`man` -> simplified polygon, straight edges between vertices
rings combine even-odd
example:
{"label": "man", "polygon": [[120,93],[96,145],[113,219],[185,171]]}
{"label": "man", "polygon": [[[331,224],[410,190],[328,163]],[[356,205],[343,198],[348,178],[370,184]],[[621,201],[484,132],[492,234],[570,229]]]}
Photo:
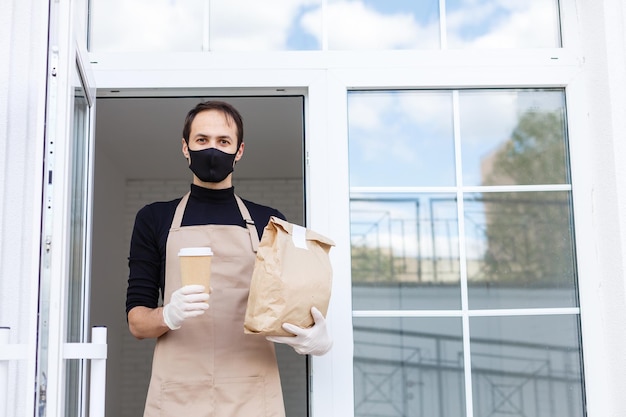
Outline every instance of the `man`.
{"label": "man", "polygon": [[[273,342],[288,343],[300,354],[322,355],[330,349],[332,342],[328,336],[324,316],[316,309],[311,309],[316,324],[308,330],[286,323],[282,326],[296,337],[267,337],[243,334],[243,322],[258,240],[271,215],[284,219],[280,211],[240,199],[235,195],[231,180],[235,163],[241,159],[244,151],[242,118],[235,108],[225,102],[210,101],[199,104],[187,114],[183,130],[182,151],[193,174],[192,191],[180,199],[149,204],[138,212],[131,241],[126,308],[130,332],[137,338],[157,338],[144,416],[284,417],[284,408]],[[210,246],[213,251],[210,291],[199,285],[181,286],[177,253],[181,247]],[[163,298],[163,307],[158,306],[159,293]]]}

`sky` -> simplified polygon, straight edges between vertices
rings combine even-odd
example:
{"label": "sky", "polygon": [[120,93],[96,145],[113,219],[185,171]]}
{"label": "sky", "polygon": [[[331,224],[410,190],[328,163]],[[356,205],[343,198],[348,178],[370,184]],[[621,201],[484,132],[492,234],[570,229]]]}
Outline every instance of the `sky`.
{"label": "sky", "polygon": [[[452,91],[395,91],[349,92],[348,110],[351,181],[351,187],[406,186],[448,187],[457,185],[455,166],[455,150],[453,128]],[[543,112],[564,111],[564,93],[559,90],[461,90],[459,94],[459,109],[462,175],[463,186],[476,186],[482,184],[481,163],[510,138],[521,116],[529,110]]]}
{"label": "sky", "polygon": [[446,13],[441,17],[438,0],[327,0],[325,8],[320,0],[92,0],[92,36],[91,43],[93,51],[150,51],[253,50],[318,50],[324,47],[324,32],[327,37],[327,48],[339,50],[388,49],[436,49],[442,47],[439,34],[441,24],[445,21],[447,48],[555,47],[559,46],[557,0],[446,0]]}
{"label": "sky", "polygon": [[[455,174],[455,145],[453,129],[452,91],[400,91],[349,92],[348,108],[350,187],[453,187],[457,185]],[[458,246],[456,203],[445,204],[445,198],[450,202],[456,196],[445,190],[432,190],[438,194],[418,193],[405,194],[381,193],[368,196],[380,201],[352,202],[351,207],[353,223],[353,243],[364,243],[370,246],[392,247],[396,253],[417,254],[416,227],[401,230],[387,227],[390,218],[421,223],[420,241],[422,246],[422,256],[431,256],[434,247],[439,255],[459,256],[458,250],[450,252],[449,245]],[[528,111],[541,112],[565,112],[564,93],[560,90],[460,90],[459,95],[459,136],[463,186],[477,186],[482,184],[481,163],[510,138],[521,116]],[[485,219],[483,203],[467,200],[472,212],[466,212],[465,250],[468,258],[475,259],[482,257],[486,248],[484,232]],[[379,221],[381,229],[372,229],[372,233],[363,241],[360,235],[368,221],[370,226]],[[414,198],[413,202],[384,202],[384,198]],[[433,230],[429,228],[433,219],[443,225]],[[436,200],[438,211],[431,212],[431,202]],[[368,197],[357,193],[352,197]],[[421,208],[417,215],[416,204]]]}

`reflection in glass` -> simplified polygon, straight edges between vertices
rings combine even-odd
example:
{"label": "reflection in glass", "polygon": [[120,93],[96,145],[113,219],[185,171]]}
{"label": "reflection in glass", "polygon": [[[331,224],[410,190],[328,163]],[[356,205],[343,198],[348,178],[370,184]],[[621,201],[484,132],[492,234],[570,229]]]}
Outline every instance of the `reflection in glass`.
{"label": "reflection in glass", "polygon": [[584,413],[582,385],[581,352],[578,316],[527,316],[523,317],[482,317],[470,318],[473,402],[475,416],[573,417],[582,417]]}
{"label": "reflection in glass", "polygon": [[397,198],[381,195],[363,198],[353,195],[350,202],[353,300],[353,309],[433,309],[460,308],[460,286],[458,229],[456,196],[441,194],[437,195],[405,195]]}
{"label": "reflection in glass", "polygon": [[[442,48],[439,0],[408,1],[404,0],[328,0],[323,16],[321,0],[268,0],[264,1],[236,0],[91,0],[90,5],[91,24],[90,50],[99,52],[154,51],[162,52],[213,51],[321,50],[323,42],[322,27],[326,27],[329,50],[421,50]],[[533,0],[510,2],[494,0],[445,0],[446,43],[443,47],[458,49],[479,48],[552,48],[561,47],[558,0]]]}
{"label": "reflection in glass", "polygon": [[350,92],[348,96],[350,183],[351,187],[364,186],[450,186],[455,185],[454,148],[452,106],[452,93],[447,91],[432,92],[426,91],[391,91]]}
{"label": "reflection in glass", "polygon": [[438,49],[440,44],[439,15],[439,0],[404,1],[400,0],[368,0],[362,1],[328,0],[327,11],[328,47],[332,50],[387,50],[410,49]]}
{"label": "reflection in glass", "polygon": [[91,51],[103,52],[149,51],[162,52],[243,51],[298,50],[312,50],[321,49],[322,18],[321,9],[321,0],[268,0],[264,1],[234,0],[92,0],[92,11]]}
{"label": "reflection in glass", "polygon": [[472,90],[459,92],[460,121],[463,167],[463,185],[519,185],[542,184],[563,184],[568,182],[567,159],[566,153],[565,106],[564,94],[562,90],[506,90],[502,91],[490,90]]}
{"label": "reflection in glass", "polygon": [[74,33],[77,40],[77,43],[83,47],[87,48],[89,42],[88,38],[89,34],[88,32],[89,16],[89,4],[90,0],[81,0],[77,1],[72,1],[72,11],[74,18],[73,22],[75,29]]}
{"label": "reflection in glass", "polygon": [[[85,314],[86,288],[85,283],[88,278],[86,274],[86,252],[87,212],[88,162],[89,106],[80,77],[78,68],[75,68],[73,80],[74,92],[72,123],[71,164],[71,214],[70,237],[69,274],[68,303],[67,310],[67,342],[72,343],[86,342],[85,323],[89,316]],[[67,360],[66,365],[66,416],[79,416],[84,403],[82,385],[84,369],[84,363],[79,360]]]}
{"label": "reflection in glass", "polygon": [[483,49],[502,48],[545,48],[561,46],[560,33],[560,25],[558,9],[558,0],[531,0],[517,1],[483,0],[479,1],[467,0],[446,0],[446,18],[448,47],[457,49],[479,48]]}
{"label": "reflection in glass", "polygon": [[203,27],[206,13],[205,0],[187,0],[183,1],[161,0],[91,0],[90,10],[92,18],[90,45],[90,51],[105,52],[150,51],[163,52],[199,52],[203,50]]}
{"label": "reflection in glass", "polygon": [[211,51],[260,51],[283,50],[321,50],[322,23],[321,0],[267,0],[261,1],[239,0],[218,1],[212,0],[210,4],[209,42]]}
{"label": "reflection in glass", "polygon": [[466,244],[468,256],[468,282],[470,286],[470,307],[476,308],[569,307],[577,305],[571,204],[569,192],[521,192],[517,193],[494,193],[468,194],[465,199],[465,214]]}
{"label": "reflection in glass", "polygon": [[434,416],[465,417],[462,330],[461,320],[457,318],[422,319],[418,318],[354,318],[354,377],[355,417],[376,416],[400,416],[413,417]]}

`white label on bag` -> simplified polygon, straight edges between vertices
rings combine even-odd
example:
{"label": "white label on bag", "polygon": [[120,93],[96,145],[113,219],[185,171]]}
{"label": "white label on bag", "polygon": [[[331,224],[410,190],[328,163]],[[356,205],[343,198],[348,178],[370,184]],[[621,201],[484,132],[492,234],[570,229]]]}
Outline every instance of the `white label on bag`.
{"label": "white label on bag", "polygon": [[295,224],[293,225],[292,236],[293,242],[296,247],[303,249],[308,250],[308,248],[306,244],[306,228]]}

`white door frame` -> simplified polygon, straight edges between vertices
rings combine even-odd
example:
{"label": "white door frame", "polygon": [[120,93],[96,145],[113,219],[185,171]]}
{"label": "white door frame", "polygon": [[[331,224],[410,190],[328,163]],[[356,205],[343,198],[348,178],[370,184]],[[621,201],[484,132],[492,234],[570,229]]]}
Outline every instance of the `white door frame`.
{"label": "white door frame", "polygon": [[[353,414],[352,402],[345,399],[352,397],[352,328],[350,299],[351,293],[349,252],[349,232],[342,221],[348,218],[348,196],[347,180],[344,187],[337,187],[338,171],[328,169],[328,163],[344,171],[344,179],[347,174],[347,147],[338,146],[347,136],[333,129],[325,120],[334,119],[334,127],[341,124],[341,115],[333,111],[337,108],[332,105],[337,99],[332,92],[341,92],[341,88],[329,89],[326,72],[319,69],[292,70],[254,69],[233,71],[227,68],[208,69],[203,56],[186,71],[177,72],[174,78],[170,67],[156,70],[148,57],[131,70],[109,71],[104,63],[108,62],[108,58],[92,54],[91,61],[95,61],[94,72],[97,80],[99,96],[133,96],[203,94],[215,96],[224,95],[305,95],[305,172],[307,226],[333,239],[337,245],[331,251],[334,273],[332,298],[329,310],[329,328],[335,343],[330,353],[322,357],[311,358],[309,399],[312,416],[336,416],[347,417]],[[340,217],[336,216],[338,210],[344,214]],[[175,59],[164,62],[179,62]],[[187,57],[185,64],[190,65]]]}
{"label": "white door frame", "polygon": [[[84,22],[75,20],[76,5],[67,0],[51,2],[50,19],[51,25],[48,52],[48,87],[46,107],[46,120],[41,247],[40,293],[35,416],[65,416],[66,377],[65,373],[66,359],[105,359],[107,347],[101,339],[99,345],[67,343],[68,289],[72,213],[71,208],[72,186],[71,180],[74,91],[76,87],[82,87],[89,106],[88,129],[84,134],[88,137],[88,146],[92,148],[95,122],[95,80],[90,68],[87,51],[78,34]],[[85,227],[86,233],[85,239],[83,273],[85,278],[83,295],[85,308],[81,313],[84,341],[88,338],[89,308],[89,282],[88,273],[90,269],[91,191],[93,180],[93,151],[86,164],[88,168]],[[78,387],[81,412],[84,416],[88,407],[86,389],[88,384],[84,372]]]}

